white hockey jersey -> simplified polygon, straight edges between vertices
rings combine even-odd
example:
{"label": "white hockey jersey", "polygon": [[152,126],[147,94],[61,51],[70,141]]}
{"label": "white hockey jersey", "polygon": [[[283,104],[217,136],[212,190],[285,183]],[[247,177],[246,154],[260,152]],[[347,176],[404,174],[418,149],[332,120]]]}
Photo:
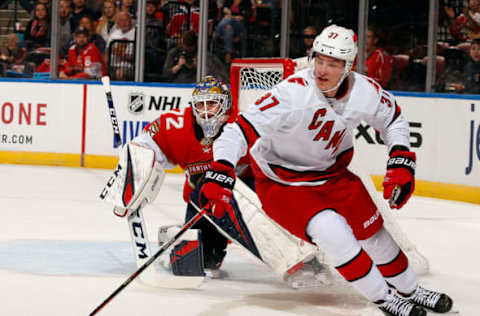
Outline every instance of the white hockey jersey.
{"label": "white hockey jersey", "polygon": [[238,118],[236,122],[225,126],[224,131],[214,143],[214,160],[226,160],[235,165],[239,158],[245,154],[249,148],[251,156],[264,174],[274,181],[289,185],[319,185],[341,172],[347,167],[353,154],[353,131],[362,120],[379,131],[389,149],[394,145],[402,145],[409,148],[409,124],[402,115],[393,95],[383,89],[373,80],[352,71],[346,79],[346,88],[343,94],[336,98],[326,98],[316,85],[311,68],[307,68],[285,79],[260,99]]}

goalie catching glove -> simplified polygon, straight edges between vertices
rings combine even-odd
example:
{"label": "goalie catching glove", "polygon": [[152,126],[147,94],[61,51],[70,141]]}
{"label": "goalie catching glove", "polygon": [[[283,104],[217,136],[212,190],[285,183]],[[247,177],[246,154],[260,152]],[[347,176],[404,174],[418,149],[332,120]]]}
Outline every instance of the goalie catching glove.
{"label": "goalie catching glove", "polygon": [[129,143],[123,147],[119,157],[119,162],[115,171],[108,181],[100,196],[103,199],[110,202],[114,205],[114,214],[121,217],[132,214],[140,207],[147,203],[152,203],[158,194],[165,177],[165,171],[155,159],[155,154],[153,150],[134,143]]}
{"label": "goalie catching glove", "polygon": [[394,146],[390,154],[390,157],[387,163],[387,171],[383,181],[384,192],[383,193],[384,198],[389,200],[390,206],[392,208],[400,209],[408,200],[414,191],[415,185],[415,179],[414,179],[416,163],[416,156],[414,152],[410,152],[406,147],[400,146]]}
{"label": "goalie catching glove", "polygon": [[206,172],[205,176],[200,184],[201,185],[199,203],[201,208],[207,208],[215,217],[220,218],[224,216],[226,210],[230,208],[233,194],[232,192],[235,182],[235,174],[233,166],[228,161],[213,161],[210,165],[210,169]]}

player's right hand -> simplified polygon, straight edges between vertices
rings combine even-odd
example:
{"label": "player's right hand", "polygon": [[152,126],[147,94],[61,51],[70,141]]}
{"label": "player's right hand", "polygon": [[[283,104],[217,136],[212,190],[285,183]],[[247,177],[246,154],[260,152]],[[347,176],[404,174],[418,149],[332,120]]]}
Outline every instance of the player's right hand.
{"label": "player's right hand", "polygon": [[393,208],[400,209],[408,200],[414,191],[415,185],[415,177],[416,157],[415,153],[411,152],[407,150],[394,150],[390,155],[390,157],[387,163],[387,171],[382,184],[383,184],[384,190],[383,195],[385,199],[389,200],[390,207]]}
{"label": "player's right hand", "polygon": [[226,210],[231,209],[231,203],[233,195],[232,191],[235,183],[235,173],[232,165],[226,161],[214,161],[210,164],[210,168],[206,173],[204,178],[201,182],[200,195],[199,201],[200,207],[205,208],[216,217],[220,218],[224,216]]}

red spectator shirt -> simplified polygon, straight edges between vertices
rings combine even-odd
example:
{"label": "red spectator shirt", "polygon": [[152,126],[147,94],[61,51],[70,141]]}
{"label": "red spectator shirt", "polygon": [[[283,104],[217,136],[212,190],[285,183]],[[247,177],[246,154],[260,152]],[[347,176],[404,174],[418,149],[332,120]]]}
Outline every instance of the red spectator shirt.
{"label": "red spectator shirt", "polygon": [[385,89],[387,87],[392,75],[393,65],[393,59],[385,50],[381,48],[377,48],[374,52],[369,55],[366,62],[367,70],[367,76],[373,79],[379,83]]}
{"label": "red spectator shirt", "polygon": [[472,18],[468,12],[469,17],[461,13],[455,20],[453,24],[451,24],[449,28],[452,35],[457,39],[464,41],[470,39],[470,32],[475,34],[480,32],[480,26]]}
{"label": "red spectator shirt", "polygon": [[84,78],[89,79],[102,76],[106,74],[106,67],[101,53],[97,47],[92,43],[90,43],[85,46],[83,50],[80,50],[77,45],[72,45],[69,50],[68,53],[67,65],[65,73],[73,78]]}
{"label": "red spectator shirt", "polygon": [[[169,38],[173,38],[177,35],[182,34],[185,30],[187,22],[187,15],[184,11],[179,11],[173,15],[168,26],[168,30]],[[199,30],[200,8],[192,8],[190,14],[190,29],[192,29],[198,34]],[[208,19],[209,31],[212,26],[213,21]]]}
{"label": "red spectator shirt", "polygon": [[[50,72],[50,59],[44,59],[44,61],[37,67],[36,72]],[[60,59],[58,63],[57,68],[58,72],[65,71],[66,69],[66,63],[65,59]]]}

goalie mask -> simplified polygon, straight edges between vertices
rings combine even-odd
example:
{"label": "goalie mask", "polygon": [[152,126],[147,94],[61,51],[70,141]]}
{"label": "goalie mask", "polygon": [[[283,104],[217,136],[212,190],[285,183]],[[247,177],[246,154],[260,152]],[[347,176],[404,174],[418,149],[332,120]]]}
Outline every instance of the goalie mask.
{"label": "goalie mask", "polygon": [[226,84],[212,76],[207,76],[195,86],[192,96],[192,104],[193,112],[197,122],[202,129],[205,137],[212,138],[216,136],[222,126],[228,119],[231,107],[231,94]]}
{"label": "goalie mask", "polygon": [[313,60],[316,53],[331,57],[345,61],[345,65],[343,75],[335,86],[327,90],[323,90],[322,92],[329,92],[337,89],[352,69],[357,53],[357,36],[352,30],[333,24],[323,29],[323,30],[315,39],[310,54],[310,59]]}

